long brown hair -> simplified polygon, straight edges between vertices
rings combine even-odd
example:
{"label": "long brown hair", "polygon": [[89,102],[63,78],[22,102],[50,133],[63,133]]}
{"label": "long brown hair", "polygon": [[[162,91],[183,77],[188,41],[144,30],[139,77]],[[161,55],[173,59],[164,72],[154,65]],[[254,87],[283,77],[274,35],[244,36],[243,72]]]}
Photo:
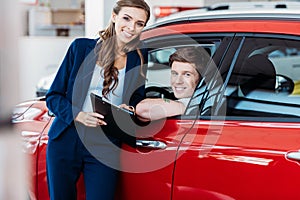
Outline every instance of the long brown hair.
{"label": "long brown hair", "polygon": [[[99,55],[98,60],[99,65],[103,67],[103,74],[104,78],[103,87],[102,93],[103,97],[106,97],[110,91],[114,91],[118,84],[118,68],[114,67],[114,63],[116,55],[115,53],[116,41],[116,37],[115,26],[111,19],[106,29],[100,31],[99,33],[101,40],[101,47],[99,51]],[[118,14],[123,7],[132,7],[139,8],[145,10],[147,16],[146,23],[148,22],[150,15],[150,8],[144,0],[118,0],[113,8],[113,12],[118,15]],[[140,41],[140,36],[137,37],[125,45],[122,51],[126,53],[136,49],[140,58],[141,62],[141,68],[144,63],[144,59],[141,52],[138,48]]]}

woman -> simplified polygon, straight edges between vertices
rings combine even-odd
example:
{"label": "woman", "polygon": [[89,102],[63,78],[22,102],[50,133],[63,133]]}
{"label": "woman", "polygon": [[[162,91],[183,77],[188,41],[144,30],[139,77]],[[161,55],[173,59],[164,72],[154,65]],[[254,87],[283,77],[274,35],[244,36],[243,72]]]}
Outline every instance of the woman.
{"label": "woman", "polygon": [[47,176],[50,198],[55,200],[60,199],[64,200],[76,199],[76,183],[81,173],[83,173],[87,200],[92,199],[113,199],[118,171],[114,164],[118,162],[119,152],[115,150],[121,143],[120,139],[108,135],[106,137],[99,127],[109,127],[109,123],[105,121],[105,117],[99,113],[93,112],[90,97],[91,92],[96,93],[112,103],[117,104],[125,103],[134,107],[144,96],[145,67],[142,66],[147,62],[147,52],[143,47],[140,41],[140,34],[148,21],[150,14],[149,6],[142,0],[119,0],[113,9],[110,23],[106,29],[100,32],[100,39],[77,39],[72,43],[46,96],[46,102],[49,109],[56,117],[49,131],[49,139],[47,149]]}
{"label": "woman", "polygon": [[143,121],[150,121],[159,119],[183,114],[190,99],[195,89],[201,78],[209,59],[207,52],[203,49],[199,49],[195,47],[186,47],[178,50],[170,56],[169,60],[169,64],[171,67],[171,86],[175,97],[179,100],[175,100],[156,98],[148,98],[141,101],[136,107],[136,113],[139,119]]}

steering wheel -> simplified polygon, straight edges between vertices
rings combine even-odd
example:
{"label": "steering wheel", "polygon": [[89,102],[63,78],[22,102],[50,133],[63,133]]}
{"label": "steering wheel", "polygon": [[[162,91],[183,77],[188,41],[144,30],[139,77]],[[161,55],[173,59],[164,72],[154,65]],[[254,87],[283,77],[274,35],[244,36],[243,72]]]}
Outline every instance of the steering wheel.
{"label": "steering wheel", "polygon": [[163,98],[172,99],[176,99],[173,93],[168,91],[166,88],[154,86],[149,86],[151,87],[147,87],[145,90],[146,97],[151,98]]}

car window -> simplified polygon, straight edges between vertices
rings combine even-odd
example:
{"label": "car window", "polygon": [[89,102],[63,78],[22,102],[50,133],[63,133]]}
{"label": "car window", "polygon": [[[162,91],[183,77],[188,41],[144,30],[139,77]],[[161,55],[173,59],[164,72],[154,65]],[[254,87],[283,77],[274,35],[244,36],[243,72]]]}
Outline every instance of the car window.
{"label": "car window", "polygon": [[223,63],[225,55],[228,57],[232,57],[231,53],[236,51],[233,50],[229,53],[227,53],[230,44],[232,49],[236,46],[236,42],[232,42],[234,37],[229,36],[225,36],[227,37],[222,38],[220,43],[211,48],[212,50],[212,58],[208,64],[205,73],[201,76],[203,77],[196,89],[192,97],[186,110],[185,115],[194,116],[199,116],[199,117],[207,115],[211,115],[214,111],[217,104],[219,100],[218,100],[222,90],[223,84],[222,74],[227,74],[227,70],[223,71],[223,72],[219,70],[220,65]]}
{"label": "car window", "polygon": [[149,87],[153,86],[170,88],[170,68],[168,62],[169,56],[176,51],[176,47],[167,47],[165,48],[152,50],[149,54],[148,59],[148,68],[147,75],[146,88]]}
{"label": "car window", "polygon": [[[151,47],[150,48],[148,56],[148,69],[146,79],[147,77],[146,84],[146,97],[164,97],[168,98],[175,99],[171,87],[170,82],[170,78],[171,72],[170,74],[169,59],[170,55],[174,53],[177,49],[186,47],[191,46],[196,46],[199,48],[204,48],[210,56],[213,56],[221,41],[222,40],[214,38],[204,39],[194,38],[187,36],[180,36],[178,40],[173,38],[168,40],[167,38],[159,39],[147,45]],[[188,40],[186,37],[190,37]],[[184,39],[180,38],[183,37]]]}
{"label": "car window", "polygon": [[300,118],[300,95],[299,91],[300,71],[300,40],[292,39],[261,37],[246,37],[242,45],[242,47],[236,60],[233,60],[233,70],[230,76],[223,98],[223,103],[226,108],[226,116],[249,117],[259,119],[264,118],[280,120],[284,120],[287,118]]}

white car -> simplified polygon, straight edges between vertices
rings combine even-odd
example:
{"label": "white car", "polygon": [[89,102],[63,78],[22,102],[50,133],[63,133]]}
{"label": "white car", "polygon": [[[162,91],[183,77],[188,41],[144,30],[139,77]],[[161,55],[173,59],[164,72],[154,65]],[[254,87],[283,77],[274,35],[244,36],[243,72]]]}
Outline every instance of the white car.
{"label": "white car", "polygon": [[55,77],[56,73],[52,73],[54,74],[51,74],[40,79],[37,84],[36,87],[36,93],[37,97],[45,96],[46,93],[50,87]]}

